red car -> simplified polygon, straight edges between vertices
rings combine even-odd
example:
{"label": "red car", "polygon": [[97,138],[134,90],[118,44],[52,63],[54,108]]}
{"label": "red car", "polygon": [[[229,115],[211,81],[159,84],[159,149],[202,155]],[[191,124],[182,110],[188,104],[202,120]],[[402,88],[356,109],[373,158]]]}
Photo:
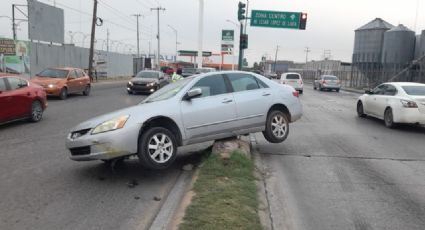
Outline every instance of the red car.
{"label": "red car", "polygon": [[15,75],[7,74],[0,74],[0,124],[8,123],[16,120],[27,119],[34,122],[41,121],[44,110],[47,108],[47,103],[46,94],[44,90],[41,86],[37,85]]}

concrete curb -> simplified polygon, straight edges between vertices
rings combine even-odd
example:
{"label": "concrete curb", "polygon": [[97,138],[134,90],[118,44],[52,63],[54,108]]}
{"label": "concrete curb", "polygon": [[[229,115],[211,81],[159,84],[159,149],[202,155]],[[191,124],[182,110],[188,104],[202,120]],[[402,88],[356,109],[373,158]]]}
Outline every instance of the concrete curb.
{"label": "concrete curb", "polygon": [[257,143],[255,136],[255,134],[251,134],[250,136],[251,154],[254,160],[256,170],[254,173],[256,178],[258,178],[257,182],[258,190],[259,207],[258,212],[261,224],[265,230],[274,230],[273,226],[273,222],[271,218],[270,208],[269,202],[267,198],[267,193],[265,185],[264,171],[264,166],[260,155],[256,147]]}

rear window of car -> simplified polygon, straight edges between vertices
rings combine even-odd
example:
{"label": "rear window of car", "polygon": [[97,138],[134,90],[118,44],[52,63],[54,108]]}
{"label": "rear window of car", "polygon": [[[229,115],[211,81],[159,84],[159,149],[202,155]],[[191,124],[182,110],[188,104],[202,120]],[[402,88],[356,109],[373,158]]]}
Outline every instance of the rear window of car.
{"label": "rear window of car", "polygon": [[300,79],[300,76],[297,74],[288,74],[287,76],[286,74],[286,79]]}
{"label": "rear window of car", "polygon": [[409,95],[416,96],[425,96],[425,86],[402,86],[403,90]]}
{"label": "rear window of car", "polygon": [[326,80],[338,80],[338,78],[334,76],[324,76],[323,79]]}

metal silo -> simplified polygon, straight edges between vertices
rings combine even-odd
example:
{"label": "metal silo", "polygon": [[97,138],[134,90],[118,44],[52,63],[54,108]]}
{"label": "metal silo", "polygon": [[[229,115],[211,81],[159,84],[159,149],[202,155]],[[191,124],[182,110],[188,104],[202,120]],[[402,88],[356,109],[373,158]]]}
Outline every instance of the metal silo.
{"label": "metal silo", "polygon": [[383,43],[384,37],[385,32],[395,27],[387,22],[379,18],[377,18],[365,25],[355,30],[355,40],[353,58],[353,63],[381,63]]}
{"label": "metal silo", "polygon": [[381,81],[379,72],[382,70],[382,53],[384,36],[385,32],[395,27],[381,18],[377,18],[354,31],[355,35],[354,50],[352,60],[352,74],[350,86],[355,87],[372,87]]}
{"label": "metal silo", "polygon": [[396,27],[392,29],[385,32],[384,39],[382,57],[382,62],[386,67],[387,65],[394,66],[400,66],[400,68],[411,62],[414,58],[415,48],[415,41],[416,39],[415,32],[400,24]]}

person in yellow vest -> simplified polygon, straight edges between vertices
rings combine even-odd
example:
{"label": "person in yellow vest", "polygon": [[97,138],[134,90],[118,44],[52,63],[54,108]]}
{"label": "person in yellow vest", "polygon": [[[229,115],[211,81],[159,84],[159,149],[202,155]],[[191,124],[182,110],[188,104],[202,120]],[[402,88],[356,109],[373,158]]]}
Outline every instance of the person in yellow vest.
{"label": "person in yellow vest", "polygon": [[182,69],[180,68],[178,68],[176,72],[174,72],[173,76],[172,74],[171,80],[172,82],[176,82],[177,81],[183,79],[182,75],[181,75],[182,73]]}

